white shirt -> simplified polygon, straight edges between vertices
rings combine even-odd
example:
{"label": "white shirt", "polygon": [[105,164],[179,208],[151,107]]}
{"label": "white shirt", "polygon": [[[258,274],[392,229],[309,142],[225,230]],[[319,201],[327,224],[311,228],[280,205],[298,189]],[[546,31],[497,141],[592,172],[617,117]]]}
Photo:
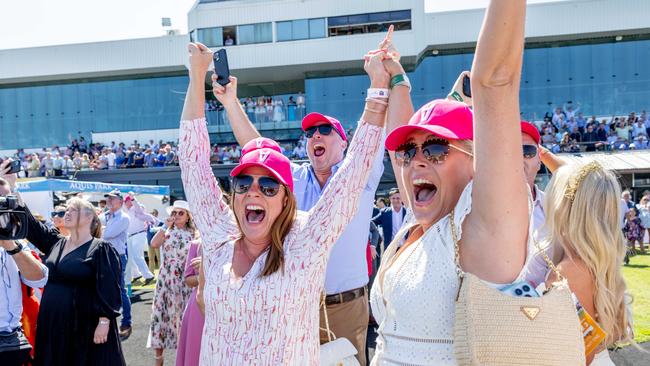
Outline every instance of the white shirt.
{"label": "white shirt", "polygon": [[402,225],[403,221],[402,209],[401,207],[399,211],[395,211],[393,207],[392,212],[392,233],[391,235],[394,239],[396,235],[400,229]]}
{"label": "white shirt", "polygon": [[137,200],[133,200],[133,205],[131,208],[126,210],[130,219],[129,224],[128,230],[128,234],[130,235],[144,231],[148,228],[147,223],[154,223],[156,222],[155,218],[151,215],[144,212],[144,209],[141,205]]}
{"label": "white shirt", "polygon": [[[22,295],[21,282],[30,287],[35,288],[41,288],[45,286],[48,276],[48,268],[41,263],[40,265],[43,275],[43,279],[36,281],[31,281],[24,278],[20,274],[17,266],[12,256],[7,253],[4,248],[0,248],[0,276],[2,280],[0,283],[0,332],[9,332],[14,330],[20,325],[20,321],[22,314]],[[23,251],[31,255],[29,247],[25,245]]]}
{"label": "white shirt", "polygon": [[[545,227],[545,223],[544,198],[546,194],[535,185],[535,197],[533,209],[533,238],[546,253],[549,258],[552,258],[552,247],[547,241],[548,232]],[[528,253],[527,258],[530,258],[527,268],[526,280],[536,287],[545,281],[546,275],[548,271],[548,265],[532,240],[528,244]]]}
{"label": "white shirt", "polygon": [[[382,262],[371,292],[370,300],[374,316],[379,325],[376,350],[371,365],[397,365],[401,364],[416,365],[456,365],[453,342],[455,315],[455,301],[459,283],[454,260],[454,244],[451,233],[449,214],[431,226],[419,240],[408,246],[402,254],[388,267],[389,262],[396,252],[397,245],[390,245],[382,257]],[[464,190],[455,208],[454,222],[458,231],[458,239],[462,238],[462,223],[471,210],[471,199],[472,183],[470,182]],[[402,233],[412,226],[412,216],[409,211]],[[525,267],[518,277],[514,282],[519,281],[525,274]],[[501,285],[489,284],[494,287]]]}
{"label": "white shirt", "polygon": [[116,157],[115,153],[111,152],[107,155],[108,165],[110,167],[114,167],[115,165],[115,161]]}

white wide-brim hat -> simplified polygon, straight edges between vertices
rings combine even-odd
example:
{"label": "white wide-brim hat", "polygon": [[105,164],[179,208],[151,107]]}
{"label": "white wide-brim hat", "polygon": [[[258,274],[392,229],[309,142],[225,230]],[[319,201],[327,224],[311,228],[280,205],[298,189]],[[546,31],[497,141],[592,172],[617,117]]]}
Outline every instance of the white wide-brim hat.
{"label": "white wide-brim hat", "polygon": [[172,206],[166,208],[167,214],[170,215],[172,211],[176,208],[183,209],[187,211],[188,212],[190,212],[190,208],[188,202],[184,200],[176,200]]}

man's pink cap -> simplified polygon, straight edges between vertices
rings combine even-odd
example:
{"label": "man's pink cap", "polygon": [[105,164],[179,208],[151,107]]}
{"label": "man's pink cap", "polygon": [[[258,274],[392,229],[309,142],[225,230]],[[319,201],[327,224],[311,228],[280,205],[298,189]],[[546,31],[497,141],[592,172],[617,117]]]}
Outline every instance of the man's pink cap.
{"label": "man's pink cap", "polygon": [[127,195],[124,199],[125,203],[126,202],[133,200],[133,197],[131,195]]}
{"label": "man's pink cap", "polygon": [[278,152],[282,153],[280,145],[275,141],[269,138],[263,137],[259,137],[250,141],[244,145],[241,151],[241,156],[245,155],[249,152],[259,149],[265,148],[269,148]]}
{"label": "man's pink cap", "polygon": [[526,134],[530,136],[539,146],[541,138],[539,131],[536,126],[531,123],[527,121],[521,121],[521,132]]}
{"label": "man's pink cap", "polygon": [[302,130],[304,131],[320,122],[326,122],[334,127],[343,140],[347,141],[346,135],[342,125],[338,120],[332,117],[321,114],[319,113],[313,112],[308,114],[303,118],[302,123]]}
{"label": "man's pink cap", "polygon": [[289,188],[293,193],[293,177],[291,169],[291,164],[289,159],[279,152],[271,148],[262,148],[260,149],[252,150],[242,156],[238,165],[231,171],[230,175],[234,177],[240,174],[246,169],[250,167],[260,167],[266,169],[269,173],[283,184],[289,187]]}
{"label": "man's pink cap", "polygon": [[392,131],[387,137],[385,145],[388,150],[393,151],[403,144],[413,132],[420,131],[424,131],[448,140],[473,140],[473,115],[472,111],[466,104],[456,101],[452,101],[445,99],[437,99],[426,104],[417,111],[411,118],[408,124],[400,127]]}

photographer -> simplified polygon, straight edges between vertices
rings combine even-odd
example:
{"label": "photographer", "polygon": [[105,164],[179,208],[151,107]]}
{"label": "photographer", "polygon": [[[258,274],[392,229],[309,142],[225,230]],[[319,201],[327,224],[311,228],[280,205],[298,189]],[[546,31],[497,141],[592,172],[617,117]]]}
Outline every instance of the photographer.
{"label": "photographer", "polygon": [[[42,288],[47,281],[48,268],[32,256],[29,249],[12,240],[0,240],[0,274],[4,280],[0,283],[0,293],[5,295],[0,297],[0,357],[2,364],[8,366],[21,365],[27,362],[29,358],[31,347],[23,333],[20,322],[22,311],[22,299],[21,282],[33,288]],[[0,178],[0,197],[5,197],[11,194],[11,184],[7,180]],[[7,160],[0,167],[0,172],[4,172],[8,167],[11,161]]]}
{"label": "photographer", "polygon": [[[21,207],[16,210],[23,213],[22,224],[27,226],[27,239],[44,253],[43,261],[48,271],[48,281],[44,288],[39,312],[33,365],[96,365],[117,366],[126,364],[123,357],[116,320],[121,304],[119,281],[122,275],[118,254],[111,244],[101,239],[102,229],[94,207],[86,199],[74,198],[68,201],[64,218],[64,227],[70,231],[70,236],[63,236],[54,228],[50,229],[35,219],[28,207]],[[0,178],[5,178],[13,188],[16,174],[9,174],[6,165],[0,168]]]}

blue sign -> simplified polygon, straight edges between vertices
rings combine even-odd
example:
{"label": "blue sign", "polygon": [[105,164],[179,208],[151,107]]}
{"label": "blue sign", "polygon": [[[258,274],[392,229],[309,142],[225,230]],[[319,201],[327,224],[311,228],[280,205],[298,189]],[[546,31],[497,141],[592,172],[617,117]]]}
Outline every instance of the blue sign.
{"label": "blue sign", "polygon": [[106,193],[110,192],[116,189],[125,194],[131,192],[137,194],[170,195],[170,186],[131,185],[125,184],[113,184],[98,182],[93,182],[69,180],[48,179],[37,181],[21,182],[17,183],[17,190],[20,192],[55,191],[74,192],[83,192]]}

